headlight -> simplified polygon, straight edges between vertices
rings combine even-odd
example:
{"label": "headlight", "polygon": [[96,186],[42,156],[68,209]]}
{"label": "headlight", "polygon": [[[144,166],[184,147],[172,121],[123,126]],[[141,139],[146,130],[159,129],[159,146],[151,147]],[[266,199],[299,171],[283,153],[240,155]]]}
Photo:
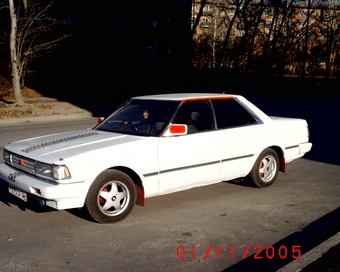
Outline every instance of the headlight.
{"label": "headlight", "polygon": [[70,179],[71,177],[70,173],[67,167],[68,166],[62,165],[53,165],[53,178],[57,180]]}
{"label": "headlight", "polygon": [[6,150],[4,150],[3,153],[3,158],[5,162],[10,163],[10,153]]}
{"label": "headlight", "polygon": [[35,172],[36,174],[57,180],[70,179],[71,177],[70,173],[66,165],[52,165],[39,162],[36,162],[35,167]]}
{"label": "headlight", "polygon": [[36,162],[35,165],[35,173],[38,175],[44,176],[50,178],[52,178],[52,165],[39,162]]}

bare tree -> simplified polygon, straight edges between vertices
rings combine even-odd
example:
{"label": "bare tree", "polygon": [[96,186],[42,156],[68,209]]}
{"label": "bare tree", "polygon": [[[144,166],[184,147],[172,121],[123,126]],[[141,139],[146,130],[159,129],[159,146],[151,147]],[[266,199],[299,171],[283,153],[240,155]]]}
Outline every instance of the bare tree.
{"label": "bare tree", "polygon": [[[246,10],[250,2],[249,0],[232,0],[232,3],[235,7],[235,11],[231,18],[227,16],[225,17],[226,21],[227,31],[224,38],[223,44],[221,49],[221,53],[218,60],[218,67],[222,67],[224,62],[225,62],[226,54],[225,54],[228,47],[229,41],[230,41],[231,33],[235,23],[236,23],[238,18],[240,17],[241,13],[242,10]],[[238,66],[239,58],[237,55],[234,59],[237,64],[234,63],[234,66]],[[242,38],[245,39],[245,37]],[[239,46],[236,47],[239,48]],[[248,33],[243,33],[246,34]]]}
{"label": "bare tree", "polygon": [[325,78],[329,78],[332,72],[334,64],[334,57],[336,50],[339,46],[339,36],[340,32],[339,30],[340,20],[340,16],[338,10],[336,9],[336,5],[335,1],[329,1],[327,6],[322,10],[323,14],[323,19],[321,27],[322,35],[322,42],[324,55],[325,65]]}
{"label": "bare tree", "polygon": [[15,12],[13,0],[9,0],[9,6],[11,21],[10,42],[11,68],[12,66],[12,79],[15,98],[17,103],[24,103],[24,102],[21,91],[20,84],[20,62],[17,55],[17,39],[16,41],[17,35],[17,17]]}
{"label": "bare tree", "polygon": [[193,3],[199,3],[200,8],[198,13],[197,14],[193,19],[193,22],[191,32],[191,36],[192,38],[195,34],[201,18],[203,13],[204,8],[207,2],[207,0],[198,0],[195,2],[194,0]]}
{"label": "bare tree", "polygon": [[36,58],[40,57],[42,52],[47,52],[56,49],[60,41],[69,36],[67,35],[53,34],[53,32],[60,23],[59,21],[48,16],[48,11],[52,5],[52,1],[49,5],[44,6],[38,1],[32,1],[24,0],[18,2],[18,6],[15,7],[13,0],[9,0],[9,8],[11,21],[10,40],[10,50],[12,74],[12,79],[15,98],[17,103],[24,103],[21,91],[21,81],[23,82],[27,69],[28,64],[32,62]]}
{"label": "bare tree", "polygon": [[[194,54],[195,67],[216,68],[233,68],[239,73],[252,75],[256,74],[266,76],[270,74],[278,76],[297,74],[303,78],[322,74],[325,78],[339,76],[340,56],[340,7],[337,0],[319,1],[308,0],[304,1],[288,0],[195,0],[197,14],[193,23],[193,30],[195,43]],[[204,10],[216,10],[209,15]]]}
{"label": "bare tree", "polygon": [[[225,7],[225,3],[221,3],[220,0],[213,1],[215,2],[210,1],[204,6],[200,14],[200,23],[195,27],[199,26],[194,35],[194,42],[196,42],[195,50],[194,55],[196,57],[194,60],[195,67],[202,67],[217,68],[217,57],[220,53],[227,28],[226,25],[226,19],[224,15],[226,11]],[[193,23],[197,21],[197,17]]]}

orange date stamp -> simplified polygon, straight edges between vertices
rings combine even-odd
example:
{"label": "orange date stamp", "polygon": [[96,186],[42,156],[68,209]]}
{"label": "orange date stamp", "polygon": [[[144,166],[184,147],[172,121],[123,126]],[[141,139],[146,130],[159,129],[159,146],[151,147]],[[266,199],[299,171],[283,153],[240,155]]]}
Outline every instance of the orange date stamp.
{"label": "orange date stamp", "polygon": [[[246,259],[247,257],[253,255],[254,260],[270,259],[279,258],[283,260],[288,258],[299,259],[302,254],[300,245],[296,245],[288,246],[281,245],[280,247],[269,246],[265,247],[258,245],[253,246],[248,245],[243,252],[242,259]],[[227,249],[223,249],[223,253],[220,245],[215,246],[209,245],[203,256],[204,259],[208,259],[209,255],[214,251],[215,251],[214,257],[215,255],[218,260],[223,257],[232,259],[235,257],[235,253],[234,246],[230,245]],[[183,245],[179,245],[176,249],[176,255],[178,259],[182,259],[187,258],[195,259],[197,256],[196,250],[196,246],[193,245],[187,248]]]}

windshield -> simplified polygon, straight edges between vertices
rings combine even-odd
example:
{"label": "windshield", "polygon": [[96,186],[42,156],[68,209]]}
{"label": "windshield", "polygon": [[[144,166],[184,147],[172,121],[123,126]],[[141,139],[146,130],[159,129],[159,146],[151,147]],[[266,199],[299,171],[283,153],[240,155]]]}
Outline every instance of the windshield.
{"label": "windshield", "polygon": [[96,129],[102,131],[122,133],[133,134],[145,136],[159,136],[165,128],[173,115],[179,103],[178,101],[152,100],[132,99],[116,111],[102,123],[98,125]]}

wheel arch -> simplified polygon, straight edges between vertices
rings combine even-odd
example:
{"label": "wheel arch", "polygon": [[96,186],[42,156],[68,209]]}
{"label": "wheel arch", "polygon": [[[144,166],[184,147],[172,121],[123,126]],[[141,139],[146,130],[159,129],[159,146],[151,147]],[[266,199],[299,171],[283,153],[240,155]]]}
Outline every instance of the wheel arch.
{"label": "wheel arch", "polygon": [[132,179],[135,185],[137,193],[137,196],[136,205],[143,206],[145,205],[145,196],[143,184],[141,179],[137,173],[131,169],[127,167],[121,166],[117,166],[115,167],[109,168],[112,169],[118,170],[125,173],[126,174]]}
{"label": "wheel arch", "polygon": [[277,146],[270,146],[267,148],[269,148],[275,151],[279,158],[280,162],[279,165],[280,163],[279,170],[284,173],[285,173],[285,171],[286,165],[283,151],[281,147]]}

